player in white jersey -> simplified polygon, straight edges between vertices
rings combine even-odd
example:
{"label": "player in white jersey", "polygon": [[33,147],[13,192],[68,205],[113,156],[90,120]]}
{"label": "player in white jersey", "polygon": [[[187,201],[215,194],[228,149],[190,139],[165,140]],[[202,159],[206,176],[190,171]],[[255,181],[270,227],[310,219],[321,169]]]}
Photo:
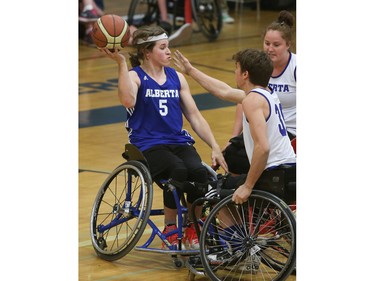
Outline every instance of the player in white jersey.
{"label": "player in white jersey", "polygon": [[296,73],[296,55],[291,52],[287,52],[287,63],[278,76],[278,72],[274,71],[269,83],[269,88],[273,90],[278,96],[282,105],[282,108],[287,128],[288,134],[290,139],[296,138]]}
{"label": "player in white jersey", "polygon": [[269,86],[278,96],[282,105],[284,117],[290,140],[296,136],[296,55],[290,51],[292,43],[292,29],[294,21],[294,18],[292,14],[286,11],[281,11],[277,20],[273,22],[266,28],[263,39],[263,49],[270,57],[273,63],[274,68],[269,82]]}
{"label": "player in white jersey", "polygon": [[[289,12],[285,11],[281,11],[277,20],[271,23],[266,29],[263,36],[263,49],[270,57],[273,63],[274,68],[268,85],[279,98],[281,103],[286,126],[290,140],[296,137],[296,55],[290,51],[292,43],[292,28],[294,21],[293,15]],[[237,174],[243,173],[249,169],[249,163],[245,155],[243,147],[242,124],[242,107],[239,103],[236,108],[236,113],[232,133],[232,139],[224,146],[224,155],[230,171]]]}
{"label": "player in white jersey", "polygon": [[275,168],[281,165],[286,164],[295,165],[296,161],[296,156],[290,143],[281,109],[281,105],[278,97],[273,95],[271,90],[268,87],[268,82],[273,70],[273,65],[269,56],[263,51],[252,49],[246,49],[236,53],[233,58],[236,63],[235,77],[238,89],[233,88],[221,81],[211,77],[205,74],[194,67],[190,63],[179,51],[175,51],[175,64],[185,73],[189,75],[209,92],[221,99],[237,103],[241,103],[244,111],[243,116],[244,137],[247,155],[251,164],[247,174],[245,182],[238,187],[234,193],[232,198],[235,203],[241,204],[247,200],[259,178],[266,170]]}

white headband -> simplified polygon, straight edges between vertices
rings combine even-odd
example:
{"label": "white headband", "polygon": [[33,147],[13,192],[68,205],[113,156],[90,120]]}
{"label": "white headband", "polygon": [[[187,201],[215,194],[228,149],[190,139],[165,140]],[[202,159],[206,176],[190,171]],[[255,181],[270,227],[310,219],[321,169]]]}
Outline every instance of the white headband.
{"label": "white headband", "polygon": [[152,42],[164,39],[168,39],[168,37],[166,33],[161,34],[156,36],[151,36],[146,39],[147,40],[139,39],[138,38],[137,45],[142,44],[148,42]]}

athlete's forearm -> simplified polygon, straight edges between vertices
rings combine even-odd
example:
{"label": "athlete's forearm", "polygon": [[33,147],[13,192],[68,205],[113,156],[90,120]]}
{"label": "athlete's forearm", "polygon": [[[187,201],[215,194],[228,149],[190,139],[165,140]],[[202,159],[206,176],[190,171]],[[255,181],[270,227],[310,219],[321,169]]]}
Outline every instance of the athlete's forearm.
{"label": "athlete's forearm", "polygon": [[123,106],[127,108],[130,108],[134,107],[136,99],[133,83],[130,76],[126,62],[127,61],[123,61],[118,64],[118,96],[120,101]]}
{"label": "athlete's forearm", "polygon": [[208,145],[212,148],[216,148],[219,147],[215,139],[211,129],[207,121],[201,115],[201,117],[193,119],[190,120],[190,124],[197,135]]}
{"label": "athlete's forearm", "polygon": [[245,96],[245,93],[241,90],[235,89],[231,87],[227,84],[215,78],[211,77],[194,67],[189,70],[188,74],[204,88],[209,92],[220,99],[236,103],[240,103]]}
{"label": "athlete's forearm", "polygon": [[248,186],[247,187],[252,189],[265,169],[266,166],[269,153],[269,149],[268,146],[264,145],[259,145],[255,144],[252,158],[250,161],[250,168],[244,185]]}
{"label": "athlete's forearm", "polygon": [[183,56],[181,52],[177,50],[175,53],[174,61],[176,66],[180,68],[182,72],[190,76],[196,81],[204,88],[212,94],[217,97],[224,100],[229,101],[236,103],[241,103],[243,98],[247,95],[241,90],[232,88],[227,84],[219,80],[209,76],[191,65],[191,64],[187,58]]}

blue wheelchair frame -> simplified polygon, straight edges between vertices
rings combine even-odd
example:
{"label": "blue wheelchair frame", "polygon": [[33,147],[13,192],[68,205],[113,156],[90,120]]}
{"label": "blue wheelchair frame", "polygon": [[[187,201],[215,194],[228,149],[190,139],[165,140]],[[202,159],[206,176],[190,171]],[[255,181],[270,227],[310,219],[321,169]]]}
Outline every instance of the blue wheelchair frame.
{"label": "blue wheelchair frame", "polygon": [[[156,183],[161,189],[169,189],[173,194],[177,208],[177,229],[164,234],[153,221],[151,217],[164,215],[164,210],[161,209],[141,208],[145,196],[142,191],[137,199],[132,198],[134,190],[138,187],[133,187],[133,178],[138,178],[142,173],[147,174],[146,178],[151,177],[148,168],[148,164],[142,153],[134,146],[130,144],[125,144],[125,152],[121,155],[128,161],[117,167],[108,178],[99,191],[93,207],[91,222],[92,241],[94,248],[99,256],[104,259],[112,261],[122,257],[130,251],[129,246],[133,244],[135,250],[161,253],[165,253],[172,256],[174,263],[176,267],[180,267],[184,264],[177,256],[199,255],[199,250],[182,250],[182,240],[188,211],[184,195],[180,198],[176,187],[167,180],[155,181],[151,179],[145,181]],[[106,232],[110,232],[112,228],[121,228],[123,224],[125,225],[135,218],[138,220],[147,221],[147,223],[137,224],[141,231],[143,232],[147,224],[151,229],[151,233],[146,242],[139,246],[134,246],[143,234],[135,233],[130,237],[133,237],[128,244],[121,245],[118,250],[106,252],[105,249],[108,248],[106,237]],[[117,171],[122,169],[127,174],[126,191],[123,200],[115,199],[113,205],[109,209],[107,218],[111,216],[111,221],[106,220],[105,224],[97,224],[98,220],[101,201],[108,188],[106,185],[110,185],[112,179],[117,177]],[[162,248],[157,248],[150,246],[156,237],[159,237],[166,247]],[[177,233],[179,242],[178,246],[171,245],[166,238]],[[201,164],[206,167],[211,178],[216,180],[216,173],[211,167],[204,163]],[[133,169],[126,169],[127,164],[130,168],[134,165],[138,166],[143,169],[139,174],[135,173]],[[151,184],[148,188],[148,192],[153,193]],[[204,221],[197,220],[201,227]],[[148,203],[152,205],[152,194],[151,197]]]}

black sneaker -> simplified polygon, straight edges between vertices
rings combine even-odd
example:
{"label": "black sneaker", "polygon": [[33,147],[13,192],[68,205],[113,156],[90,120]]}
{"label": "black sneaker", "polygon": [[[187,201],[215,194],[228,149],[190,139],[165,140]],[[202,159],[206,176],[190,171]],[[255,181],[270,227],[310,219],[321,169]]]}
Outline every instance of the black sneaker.
{"label": "black sneaker", "polygon": [[179,46],[186,43],[186,42],[190,41],[193,32],[192,25],[191,23],[186,23],[183,25],[175,32],[169,37],[169,46],[172,47]]}
{"label": "black sneaker", "polygon": [[79,17],[79,21],[87,23],[88,22],[96,22],[99,17],[94,9],[90,10],[82,11]]}
{"label": "black sneaker", "polygon": [[172,27],[170,23],[165,21],[161,21],[159,24],[159,26],[165,30],[168,36],[170,36],[172,31]]}
{"label": "black sneaker", "polygon": [[201,259],[199,255],[195,256],[189,256],[188,260],[189,264],[195,268],[203,268],[203,263],[202,265]]}

